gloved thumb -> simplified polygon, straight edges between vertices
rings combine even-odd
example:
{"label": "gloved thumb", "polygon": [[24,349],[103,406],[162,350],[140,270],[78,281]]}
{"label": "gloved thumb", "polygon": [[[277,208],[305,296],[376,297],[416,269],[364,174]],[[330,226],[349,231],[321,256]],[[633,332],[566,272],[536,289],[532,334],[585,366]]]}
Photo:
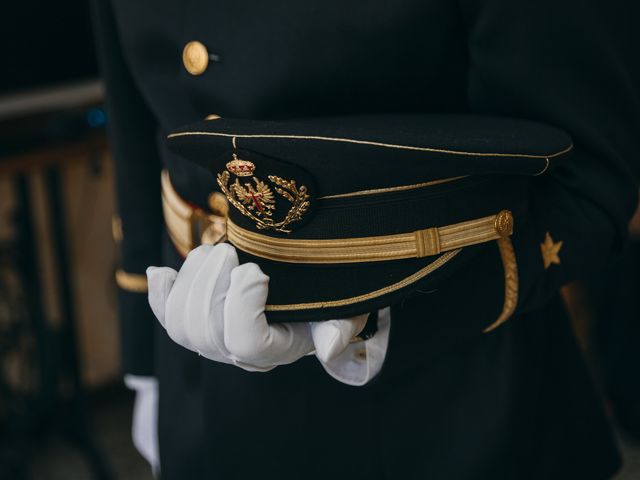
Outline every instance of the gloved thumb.
{"label": "gloved thumb", "polygon": [[311,325],[311,332],[316,351],[316,355],[320,361],[325,363],[331,361],[342,353],[348,346],[354,336],[361,332],[365,325],[369,314],[363,314],[349,319],[333,320],[321,322],[313,322]]}
{"label": "gloved thumb", "polygon": [[165,319],[165,308],[167,299],[177,276],[177,271],[168,267],[154,267],[152,266],[147,268],[146,272],[148,281],[148,300],[151,308],[154,314],[166,330]]}

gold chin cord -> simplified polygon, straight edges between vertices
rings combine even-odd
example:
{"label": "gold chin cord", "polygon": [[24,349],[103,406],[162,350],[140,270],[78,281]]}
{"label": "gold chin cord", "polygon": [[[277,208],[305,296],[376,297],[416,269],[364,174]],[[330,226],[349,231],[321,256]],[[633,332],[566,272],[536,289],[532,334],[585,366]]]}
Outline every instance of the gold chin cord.
{"label": "gold chin cord", "polygon": [[504,301],[502,311],[497,319],[490,325],[483,330],[483,333],[488,333],[494,330],[504,323],[511,317],[515,310],[518,302],[519,286],[519,281],[517,263],[515,252],[510,237],[505,237],[497,240],[498,245],[502,261],[504,272]]}

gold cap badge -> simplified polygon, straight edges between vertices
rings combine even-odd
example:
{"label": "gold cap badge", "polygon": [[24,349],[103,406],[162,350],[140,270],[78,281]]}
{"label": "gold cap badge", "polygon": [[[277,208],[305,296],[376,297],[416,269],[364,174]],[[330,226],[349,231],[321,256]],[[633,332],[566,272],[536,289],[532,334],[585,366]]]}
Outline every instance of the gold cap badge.
{"label": "gold cap badge", "polygon": [[[226,170],[217,175],[217,182],[230,204],[234,206],[240,213],[254,221],[257,228],[287,233],[291,232],[289,225],[293,222],[299,221],[311,205],[308,189],[305,185],[298,186],[295,180],[286,180],[278,176],[272,175],[267,176],[269,183],[253,176],[257,166],[252,162],[241,159],[234,153],[231,161],[226,164]],[[286,201],[291,205],[285,216],[280,220],[275,220],[273,216],[278,204],[274,191],[279,195],[280,202]],[[241,183],[239,179],[248,177],[252,177],[249,181]],[[231,182],[231,173],[237,177],[234,182]]]}

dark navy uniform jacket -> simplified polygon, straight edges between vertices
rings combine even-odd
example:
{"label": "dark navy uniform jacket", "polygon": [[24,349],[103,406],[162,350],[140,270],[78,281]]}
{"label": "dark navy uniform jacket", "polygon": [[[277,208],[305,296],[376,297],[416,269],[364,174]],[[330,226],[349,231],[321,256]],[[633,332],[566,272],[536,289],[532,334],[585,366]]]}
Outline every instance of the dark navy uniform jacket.
{"label": "dark navy uniform jacket", "polygon": [[[149,264],[179,267],[182,260],[165,237],[160,202],[159,171],[166,166],[178,193],[200,206],[215,188],[214,175],[168,152],[164,143],[168,131],[211,114],[240,118],[271,119],[359,113],[448,113],[505,115],[549,123],[565,129],[574,139],[574,156],[550,174],[532,179],[528,228],[513,235],[520,272],[521,294],[517,314],[489,336],[480,332],[490,321],[483,312],[483,292],[492,282],[470,267],[472,282],[453,286],[437,300],[417,292],[392,309],[392,329],[386,364],[378,378],[365,388],[351,388],[331,380],[312,357],[261,375],[205,360],[171,342],[157,326],[143,293],[121,292],[122,349],[125,372],[160,378],[159,434],[163,478],[370,478],[489,479],[609,478],[620,462],[604,414],[556,293],[561,285],[595,270],[621,249],[638,190],[626,163],[638,157],[638,95],[625,62],[626,2],[585,0],[477,0],[315,1],[95,0],[95,19],[108,101],[109,124],[116,166],[118,206],[124,234],[121,250],[122,269],[142,275]],[[203,43],[211,56],[206,70],[192,76],[181,63],[184,45],[193,40]],[[562,246],[556,262],[544,268],[540,246],[548,232]]]}

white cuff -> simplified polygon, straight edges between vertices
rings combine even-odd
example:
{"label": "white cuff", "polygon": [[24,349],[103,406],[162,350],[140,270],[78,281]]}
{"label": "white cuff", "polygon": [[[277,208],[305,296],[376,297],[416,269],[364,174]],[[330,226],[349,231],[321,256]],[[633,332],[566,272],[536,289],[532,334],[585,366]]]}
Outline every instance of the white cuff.
{"label": "white cuff", "polygon": [[390,307],[379,310],[378,317],[378,330],[374,336],[367,340],[350,344],[345,351],[330,361],[321,363],[326,372],[335,379],[343,383],[353,386],[363,386],[374,378],[380,371],[384,362],[388,345],[391,318]]}
{"label": "white cuff", "polygon": [[124,374],[124,383],[128,389],[135,391],[157,389],[157,379],[152,376],[144,376],[129,374]]}
{"label": "white cuff", "polygon": [[158,383],[156,378],[150,377],[131,375],[128,374],[124,376],[124,381],[127,387],[136,392],[133,410],[132,421],[132,437],[133,443],[137,450],[150,465],[155,478],[159,478],[160,466],[158,436],[157,427],[158,405]]}

